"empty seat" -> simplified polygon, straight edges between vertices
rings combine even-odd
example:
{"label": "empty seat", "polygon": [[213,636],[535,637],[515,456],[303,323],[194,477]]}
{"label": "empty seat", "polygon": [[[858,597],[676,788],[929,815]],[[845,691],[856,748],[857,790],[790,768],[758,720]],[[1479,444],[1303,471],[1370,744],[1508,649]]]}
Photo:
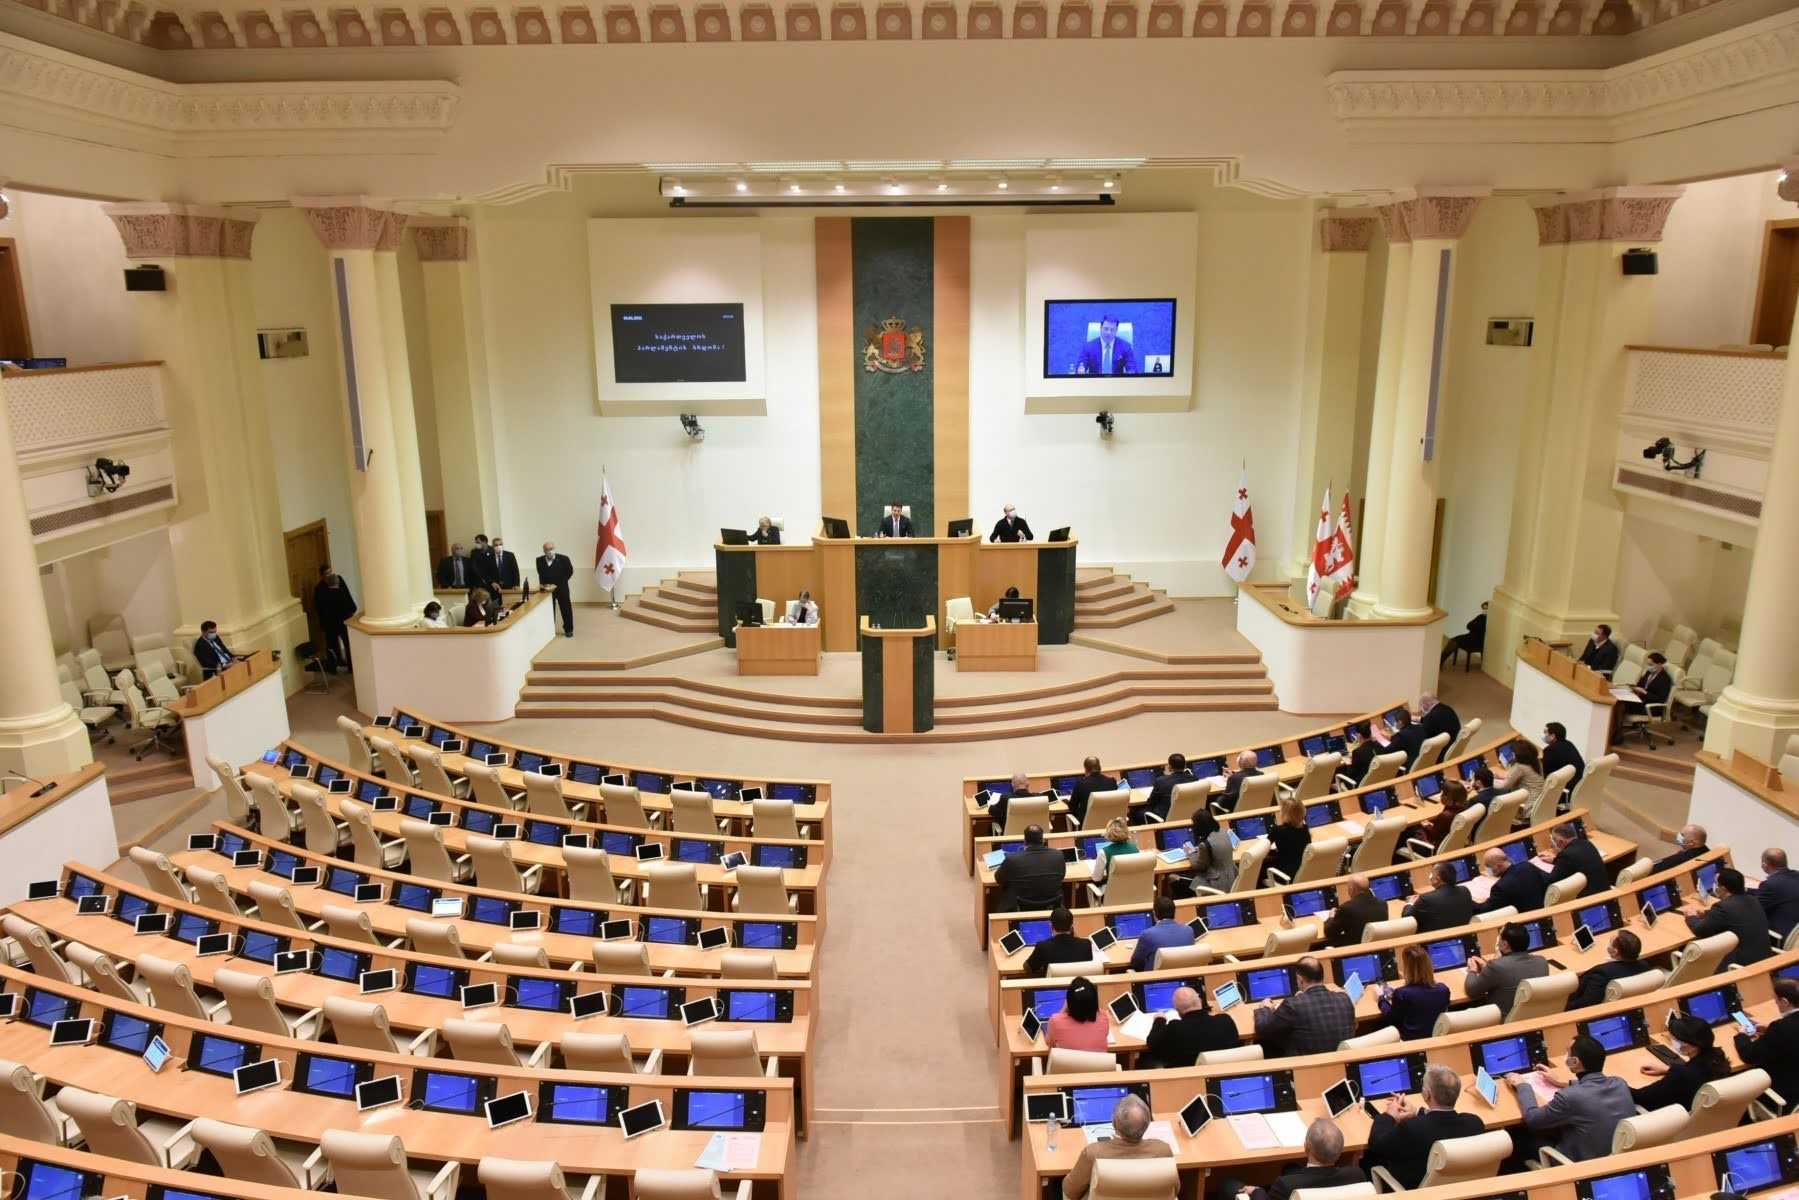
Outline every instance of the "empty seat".
{"label": "empty seat", "polygon": [[[699,1168],[677,1169],[644,1169],[635,1170],[632,1182],[633,1200],[720,1200],[722,1195],[716,1174],[712,1170]],[[750,1200],[752,1180],[744,1179],[734,1183],[731,1195],[734,1200]]]}
{"label": "empty seat", "polygon": [[412,760],[418,784],[422,789],[435,795],[459,798],[466,798],[468,794],[468,783],[466,779],[452,778],[443,765],[443,756],[437,748],[426,743],[415,742],[406,746],[406,753]]}
{"label": "empty seat", "polygon": [[256,773],[247,777],[258,820],[258,828],[264,836],[283,842],[293,841],[299,829],[299,819],[289,807],[274,779]]}
{"label": "empty seat", "polygon": [[648,976],[652,974],[647,948],[643,943],[634,941],[619,941],[615,942],[594,942],[592,948],[592,955],[596,971],[603,974],[634,976]]}
{"label": "empty seat", "polygon": [[417,779],[416,774],[393,740],[382,735],[368,734],[368,741],[374,756],[378,771],[391,783],[403,786],[415,786]]}
{"label": "empty seat", "polygon": [[349,764],[355,771],[365,774],[373,774],[375,770],[374,760],[362,726],[348,716],[341,715],[336,718],[336,726],[343,735]]}
{"label": "empty seat", "polygon": [[479,1062],[512,1067],[541,1067],[548,1055],[550,1043],[542,1043],[526,1058],[521,1057],[514,1046],[509,1027],[502,1022],[486,1022],[455,1018],[445,1018],[441,1027],[442,1036],[454,1058],[467,1062]]}
{"label": "empty seat", "polygon": [[1579,986],[1579,976],[1571,970],[1523,980],[1518,984],[1512,1006],[1506,1017],[1508,1023],[1521,1022],[1559,1013],[1565,1010],[1567,1003]]}
{"label": "empty seat", "polygon": [[1369,1033],[1344,1039],[1338,1046],[1339,1053],[1394,1043],[1401,1040],[1401,1034],[1396,1026],[1386,1025]]}
{"label": "empty seat", "polygon": [[186,965],[144,953],[137,958],[136,971],[138,980],[149,989],[155,1007],[180,1015],[203,1021],[211,1021],[216,1013],[224,1007],[223,1002],[209,1004],[203,1002],[195,990],[190,969]]}
{"label": "empty seat", "polygon": [[791,801],[759,799],[752,802],[752,834],[758,838],[779,838],[797,840],[802,837],[795,815],[795,806]]}
{"label": "empty seat", "polygon": [[0,918],[0,929],[17,943],[30,965],[33,972],[44,978],[71,984],[78,983],[67,964],[57,953],[46,931],[42,927],[9,913]]}
{"label": "empty seat", "polygon": [[395,1040],[385,1006],[353,999],[345,996],[332,995],[327,997],[322,1008],[323,1017],[338,1044],[387,1053],[430,1056],[435,1048],[438,1033],[435,1029],[422,1030],[404,1048]]}
{"label": "empty seat", "polygon": [[141,846],[133,845],[127,855],[141,870],[148,886],[166,897],[186,902],[193,898],[167,855]]}
{"label": "empty seat", "polygon": [[565,1068],[571,1070],[652,1074],[660,1074],[662,1053],[660,1049],[651,1052],[646,1062],[640,1063],[636,1061],[626,1035],[619,1033],[596,1033],[569,1029],[562,1034],[558,1045]]}
{"label": "empty seat", "polygon": [[692,863],[650,862],[646,867],[645,904],[658,908],[700,911],[706,907],[702,889],[698,883],[696,869]]}
{"label": "empty seat", "polygon": [[468,957],[462,945],[458,927],[452,924],[420,918],[410,918],[406,921],[405,930],[407,943],[417,952],[449,958],[463,959]]}
{"label": "empty seat", "polygon": [[726,951],[720,958],[720,978],[725,979],[750,979],[771,980],[778,977],[777,966],[774,955],[770,953],[739,951]]}
{"label": "empty seat", "polygon": [[564,847],[563,851],[570,900],[611,905],[626,901],[635,888],[629,882],[622,886],[616,882],[610,868],[610,855],[602,848]]}
{"label": "empty seat", "polygon": [[234,917],[243,916],[226,878],[220,873],[195,864],[188,867],[186,873],[188,881],[192,888],[194,900],[201,905]]}
{"label": "empty seat", "polygon": [[12,1137],[58,1146],[68,1143],[70,1131],[63,1118],[48,1106],[41,1097],[40,1081],[28,1067],[16,1062],[0,1060],[0,1132]]}
{"label": "empty seat", "polygon": [[256,905],[259,919],[265,922],[285,926],[303,932],[310,931],[310,927],[300,915],[287,888],[257,880],[248,882],[248,891]]}
{"label": "empty seat", "polygon": [[324,905],[320,912],[329,936],[341,939],[380,947],[385,944],[375,935],[371,918],[366,911],[335,905]]}
{"label": "empty seat", "polygon": [[520,871],[514,860],[509,842],[470,833],[466,841],[478,886],[483,889],[516,893],[535,894],[541,887],[543,872],[541,864],[533,864]]}
{"label": "empty seat", "polygon": [[336,856],[340,848],[349,845],[350,831],[330,814],[323,790],[311,783],[295,782],[291,789],[291,797],[300,814],[306,848],[316,854]]}
{"label": "empty seat", "polygon": [[636,787],[601,783],[600,788],[605,823],[646,830],[651,827],[652,821],[643,806],[640,792]]}
{"label": "empty seat", "polygon": [[720,1077],[775,1076],[777,1064],[771,1059],[765,1066],[761,1058],[753,1030],[726,1030],[695,1028],[691,1034],[689,1068],[687,1073],[692,1076]]}
{"label": "empty seat", "polygon": [[187,1124],[163,1117],[141,1116],[133,1102],[65,1086],[56,1095],[57,1108],[75,1123],[80,1130],[88,1152],[155,1167],[188,1168],[199,1157],[200,1149],[191,1139]]}
{"label": "empty seat", "polygon": [[230,822],[244,828],[253,828],[255,824],[253,804],[244,780],[231,765],[216,756],[208,754],[204,759],[217,777],[225,800],[227,817]]}
{"label": "empty seat", "polygon": [[530,945],[508,942],[495,943],[492,953],[493,961],[502,965],[545,969],[549,969],[552,965],[546,950],[542,945]]}
{"label": "empty seat", "polygon": [[230,1023],[235,1026],[277,1036],[310,1041],[319,1035],[323,1019],[322,1009],[310,1009],[290,1019],[275,1001],[272,978],[220,967],[214,971],[213,984],[225,998]]}
{"label": "empty seat", "polygon": [[320,1148],[330,1164],[338,1191],[343,1194],[378,1198],[382,1200],[452,1200],[456,1193],[460,1164],[450,1161],[434,1174],[411,1171],[404,1146],[397,1136],[361,1133],[338,1129],[325,1129],[320,1136]]}
{"label": "empty seat", "polygon": [[682,788],[678,788],[671,791],[672,818],[674,831],[691,835],[716,836],[726,831],[724,823],[719,821],[714,815],[711,796],[705,792]]}
{"label": "empty seat", "polygon": [[[527,1161],[486,1156],[478,1161],[476,1175],[489,1200],[577,1200],[569,1190],[561,1168],[554,1161]],[[605,1177],[597,1175],[589,1178],[580,1195],[580,1200],[594,1200]]]}
{"label": "empty seat", "polygon": [[784,886],[782,868],[745,865],[737,868],[733,875],[736,886],[732,898],[732,906],[737,912],[747,913],[788,915],[797,911],[797,897],[790,897]]}
{"label": "empty seat", "polygon": [[1300,953],[1310,947],[1322,934],[1322,926],[1317,921],[1297,922],[1292,928],[1284,929],[1276,928],[1269,931],[1263,953],[1265,957],[1282,956]]}
{"label": "empty seat", "polygon": [[361,865],[375,869],[392,869],[398,867],[406,858],[406,843],[399,839],[384,839],[375,829],[372,810],[368,806],[345,797],[339,800],[339,809],[349,833],[353,859]]}
{"label": "empty seat", "polygon": [[1496,1004],[1486,1004],[1464,1009],[1446,1011],[1439,1016],[1434,1024],[1431,1036],[1437,1038],[1498,1025],[1504,1016]]}
{"label": "empty seat", "polygon": [[197,1145],[212,1155],[226,1178],[282,1188],[311,1189],[324,1185],[325,1165],[322,1151],[315,1148],[305,1155],[279,1148],[265,1131],[200,1117],[191,1124],[191,1136]]}
{"label": "empty seat", "polygon": [[105,954],[79,943],[69,942],[64,945],[65,958],[86,976],[89,986],[102,993],[135,1004],[148,1004],[148,994],[139,992],[127,983],[115,962]]}
{"label": "empty seat", "polygon": [[[504,810],[514,810],[518,808],[518,799],[525,793],[516,793],[504,787],[497,769],[480,763],[469,762],[464,769],[470,784],[471,797],[475,802],[491,807]],[[528,788],[532,777],[528,774],[526,780]]]}
{"label": "empty seat", "polygon": [[402,817],[399,826],[406,850],[409,872],[443,883],[464,882],[472,874],[472,862],[468,856],[451,857],[445,846],[442,828],[408,817]]}
{"label": "empty seat", "polygon": [[526,808],[534,814],[562,819],[579,819],[585,811],[577,812],[565,798],[561,777],[549,776],[534,772],[526,772],[524,776]]}

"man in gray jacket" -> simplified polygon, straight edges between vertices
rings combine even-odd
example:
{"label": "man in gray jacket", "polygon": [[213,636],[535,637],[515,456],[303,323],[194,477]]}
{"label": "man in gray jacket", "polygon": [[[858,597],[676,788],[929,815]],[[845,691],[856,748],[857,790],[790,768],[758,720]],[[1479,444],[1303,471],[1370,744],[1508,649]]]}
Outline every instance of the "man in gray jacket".
{"label": "man in gray jacket", "polygon": [[1498,940],[1501,956],[1489,962],[1472,955],[1468,961],[1468,972],[1464,984],[1467,997],[1476,1004],[1491,1002],[1499,1007],[1502,1019],[1510,1012],[1520,981],[1549,975],[1549,964],[1542,958],[1529,952],[1529,934],[1523,925],[1509,922],[1500,932]]}
{"label": "man in gray jacket", "polygon": [[1506,1077],[1516,1094],[1524,1120],[1523,1136],[1514,1139],[1518,1144],[1513,1161],[1534,1157],[1533,1150],[1547,1146],[1574,1162],[1609,1156],[1617,1124],[1636,1114],[1629,1084],[1620,1078],[1602,1074],[1606,1053],[1599,1041],[1584,1034],[1575,1037],[1564,1063],[1574,1080],[1556,1091],[1547,1104],[1539,1104],[1532,1085],[1524,1074],[1514,1073]]}

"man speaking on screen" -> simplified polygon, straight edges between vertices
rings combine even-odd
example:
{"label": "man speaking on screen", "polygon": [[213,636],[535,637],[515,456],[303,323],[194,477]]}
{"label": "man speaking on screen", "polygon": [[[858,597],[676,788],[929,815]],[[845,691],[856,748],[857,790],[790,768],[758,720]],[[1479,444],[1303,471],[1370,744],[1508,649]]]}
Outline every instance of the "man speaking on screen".
{"label": "man speaking on screen", "polygon": [[1087,342],[1080,357],[1078,373],[1093,375],[1124,375],[1137,373],[1137,366],[1132,346],[1127,342],[1117,337],[1118,321],[1114,316],[1106,315],[1101,317],[1099,336]]}

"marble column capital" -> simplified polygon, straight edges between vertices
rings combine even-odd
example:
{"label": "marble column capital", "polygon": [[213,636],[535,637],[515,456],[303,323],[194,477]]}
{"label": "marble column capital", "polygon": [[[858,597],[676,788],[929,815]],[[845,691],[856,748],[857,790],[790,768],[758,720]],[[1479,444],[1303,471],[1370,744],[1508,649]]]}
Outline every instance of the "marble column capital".
{"label": "marble column capital", "polygon": [[1413,189],[1397,194],[1394,201],[1401,211],[1410,240],[1459,240],[1467,231],[1482,200],[1491,195],[1491,189],[1472,187],[1434,187]]}
{"label": "marble column capital", "polygon": [[408,223],[419,262],[467,262],[469,255],[469,231],[466,219],[461,217],[414,217]]}
{"label": "marble column capital", "polygon": [[399,248],[409,217],[395,208],[391,200],[351,194],[347,196],[303,196],[293,198],[293,205],[303,211],[316,236],[328,251],[367,250],[391,253]]}
{"label": "marble column capital", "polygon": [[253,234],[261,213],[256,210],[217,207],[169,202],[125,202],[102,205],[103,212],[112,220],[124,246],[126,256],[131,259],[188,257],[250,259]]}
{"label": "marble column capital", "polygon": [[1376,216],[1382,227],[1385,238],[1389,245],[1402,244],[1410,244],[1411,238],[1402,205],[1396,201],[1380,205],[1375,208]]}
{"label": "marble column capital", "polygon": [[1366,252],[1370,249],[1379,219],[1367,209],[1333,210],[1324,212],[1319,219],[1320,248],[1326,253],[1347,253]]}
{"label": "marble column capital", "polygon": [[1642,187],[1618,187],[1568,193],[1531,200],[1537,221],[1540,246],[1603,241],[1626,241],[1639,244],[1660,241],[1670,211],[1685,189],[1678,186],[1650,186]]}

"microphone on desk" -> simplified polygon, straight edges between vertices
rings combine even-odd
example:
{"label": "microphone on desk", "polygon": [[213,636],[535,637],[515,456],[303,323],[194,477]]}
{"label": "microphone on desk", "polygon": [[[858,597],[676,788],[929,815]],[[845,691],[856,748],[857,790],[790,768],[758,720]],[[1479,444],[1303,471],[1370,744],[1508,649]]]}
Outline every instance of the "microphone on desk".
{"label": "microphone on desk", "polygon": [[18,772],[9,772],[0,775],[0,779],[14,779],[34,785],[36,789],[30,793],[30,798],[36,798],[44,795],[55,789],[55,782],[46,782]]}

